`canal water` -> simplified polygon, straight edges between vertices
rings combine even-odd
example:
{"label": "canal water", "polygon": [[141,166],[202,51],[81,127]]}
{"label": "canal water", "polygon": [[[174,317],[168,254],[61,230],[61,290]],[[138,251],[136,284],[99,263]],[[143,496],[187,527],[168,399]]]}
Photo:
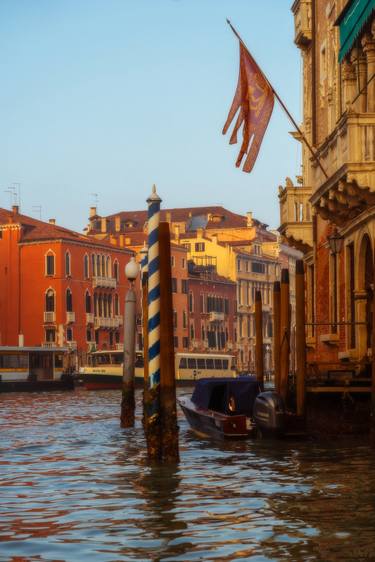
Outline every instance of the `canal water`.
{"label": "canal water", "polygon": [[127,431],[119,427],[120,392],[116,391],[89,392],[79,389],[74,392],[0,395],[0,560],[25,561],[182,561],[357,560],[375,560],[375,456],[364,441],[325,443],[251,441],[243,442],[215,442],[195,437],[180,414],[180,446],[181,460],[178,466],[150,467],[146,462],[145,445],[141,423],[140,394],[137,395],[138,413],[136,427]]}

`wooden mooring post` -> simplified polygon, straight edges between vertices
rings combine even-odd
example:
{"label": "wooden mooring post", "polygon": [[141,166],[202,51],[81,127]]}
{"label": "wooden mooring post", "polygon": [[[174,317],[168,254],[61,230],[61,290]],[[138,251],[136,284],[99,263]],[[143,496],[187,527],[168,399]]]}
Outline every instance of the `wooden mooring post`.
{"label": "wooden mooring post", "polygon": [[373,317],[372,318],[372,373],[371,396],[371,402],[370,425],[370,432],[371,444],[375,449],[375,263],[374,265],[374,288],[373,292],[372,313]]}
{"label": "wooden mooring post", "polygon": [[149,384],[145,404],[145,420],[146,424],[145,431],[147,442],[148,456],[151,461],[159,461],[161,458],[161,430],[160,407],[160,280],[159,257],[159,238],[160,206],[161,200],[156,191],[156,187],[153,185],[152,194],[147,200],[148,206],[148,319],[147,323],[148,327],[148,378]]}
{"label": "wooden mooring post", "polygon": [[281,344],[280,335],[280,282],[275,280],[273,287],[273,353],[274,375],[274,380],[275,388],[276,392],[280,393],[280,342]]}
{"label": "wooden mooring post", "polygon": [[171,262],[170,233],[169,224],[166,222],[161,222],[159,228],[160,277],[160,404],[161,426],[161,453],[163,462],[173,463],[178,462],[179,458],[178,433],[176,399],[175,365],[174,344],[173,308],[172,291]]}
{"label": "wooden mooring post", "polygon": [[305,411],[305,390],[306,368],[306,339],[305,316],[305,288],[304,265],[303,260],[297,260],[296,265],[295,292],[296,290],[296,405],[297,415],[303,416]]}
{"label": "wooden mooring post", "polygon": [[285,402],[287,401],[288,393],[289,363],[290,345],[290,322],[289,289],[289,273],[288,269],[282,269],[281,274],[280,297],[280,393]]}
{"label": "wooden mooring post", "polygon": [[255,350],[255,364],[256,374],[257,380],[263,388],[264,382],[264,367],[263,344],[263,322],[262,301],[261,292],[257,290],[255,293],[255,333],[256,337]]}
{"label": "wooden mooring post", "polygon": [[143,425],[145,433],[146,434],[148,423],[146,419],[147,412],[145,406],[149,400],[148,395],[149,386],[148,367],[148,252],[146,244],[140,252],[141,256],[141,282],[142,314],[142,324],[143,346],[143,365],[144,363],[143,372]]}

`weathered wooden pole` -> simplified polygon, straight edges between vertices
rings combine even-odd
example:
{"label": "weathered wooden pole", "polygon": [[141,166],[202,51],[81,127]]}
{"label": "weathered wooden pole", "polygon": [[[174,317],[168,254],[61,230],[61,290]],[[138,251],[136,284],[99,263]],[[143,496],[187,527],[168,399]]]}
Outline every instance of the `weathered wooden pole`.
{"label": "weathered wooden pole", "polygon": [[287,400],[288,390],[289,364],[290,344],[290,323],[289,300],[289,273],[288,269],[282,269],[281,274],[280,297],[280,393],[285,402]]}
{"label": "weathered wooden pole", "polygon": [[121,406],[121,427],[133,427],[135,414],[134,382],[135,362],[135,345],[136,323],[136,296],[134,288],[134,282],[138,274],[139,268],[133,256],[125,268],[125,274],[131,285],[126,295],[125,302],[124,325],[124,350],[123,373],[122,399]]}
{"label": "weathered wooden pole", "polygon": [[375,262],[374,264],[374,287],[373,292],[372,313],[373,317],[372,318],[372,373],[371,396],[371,403],[370,426],[371,445],[375,448]]}
{"label": "weathered wooden pole", "polygon": [[274,374],[274,380],[275,388],[276,392],[280,393],[280,342],[281,344],[280,335],[280,282],[275,280],[273,287],[273,352]]}
{"label": "weathered wooden pole", "polygon": [[296,348],[296,403],[297,415],[301,416],[304,415],[305,409],[306,359],[306,341],[305,318],[305,288],[304,265],[303,260],[297,260],[296,265],[295,291],[296,291]]}
{"label": "weathered wooden pole", "polygon": [[173,315],[171,264],[170,231],[168,222],[161,222],[159,228],[160,279],[160,406],[161,424],[162,458],[163,462],[176,463],[179,459],[178,431],[177,418],[176,395]]}
{"label": "weathered wooden pole", "polygon": [[257,381],[263,386],[264,382],[264,373],[263,350],[263,333],[262,302],[261,291],[257,290],[255,294],[255,333],[256,337],[255,348],[255,364]]}
{"label": "weathered wooden pole", "polygon": [[142,323],[143,345],[143,377],[144,375],[143,384],[143,425],[146,436],[147,427],[148,425],[146,419],[146,405],[148,401],[149,380],[148,375],[148,250],[146,244],[140,251],[141,259],[140,258],[141,269],[141,278],[142,312]]}
{"label": "weathered wooden pole", "polygon": [[156,461],[161,459],[161,436],[160,413],[160,281],[159,258],[159,234],[160,208],[161,198],[157,195],[155,186],[154,184],[151,196],[147,199],[148,207],[148,345],[149,391],[147,394],[146,413],[147,427],[146,431],[148,454],[150,460]]}

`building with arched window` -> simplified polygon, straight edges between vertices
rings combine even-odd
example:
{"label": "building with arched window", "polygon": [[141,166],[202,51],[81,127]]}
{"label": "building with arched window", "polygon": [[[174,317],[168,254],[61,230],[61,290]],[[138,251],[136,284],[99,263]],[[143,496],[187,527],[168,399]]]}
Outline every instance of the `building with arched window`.
{"label": "building with arched window", "polygon": [[[3,265],[0,272],[0,345],[17,345],[22,339],[27,346],[54,345],[67,346],[85,353],[95,340],[98,349],[113,347],[123,341],[123,321],[120,302],[124,302],[128,283],[122,273],[132,254],[129,249],[116,247],[105,241],[100,241],[50,223],[45,223],[19,213],[19,209],[15,206],[12,211],[0,209],[0,260]],[[117,276],[112,276],[111,263],[117,263]]]}

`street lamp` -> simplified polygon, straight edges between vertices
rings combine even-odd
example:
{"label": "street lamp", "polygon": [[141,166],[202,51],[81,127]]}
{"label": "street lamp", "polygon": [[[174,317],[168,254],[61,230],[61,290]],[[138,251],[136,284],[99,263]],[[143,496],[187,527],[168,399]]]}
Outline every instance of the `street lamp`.
{"label": "street lamp", "polygon": [[343,240],[343,236],[339,234],[338,230],[335,228],[332,234],[331,234],[327,237],[332,254],[336,255],[340,253],[342,248]]}
{"label": "street lamp", "polygon": [[136,295],[134,289],[134,282],[137,277],[140,267],[133,256],[125,267],[125,274],[130,283],[125,299],[124,337],[123,385],[121,409],[121,425],[124,427],[134,427],[134,412],[135,408],[134,389],[135,353],[135,339],[136,317]]}

